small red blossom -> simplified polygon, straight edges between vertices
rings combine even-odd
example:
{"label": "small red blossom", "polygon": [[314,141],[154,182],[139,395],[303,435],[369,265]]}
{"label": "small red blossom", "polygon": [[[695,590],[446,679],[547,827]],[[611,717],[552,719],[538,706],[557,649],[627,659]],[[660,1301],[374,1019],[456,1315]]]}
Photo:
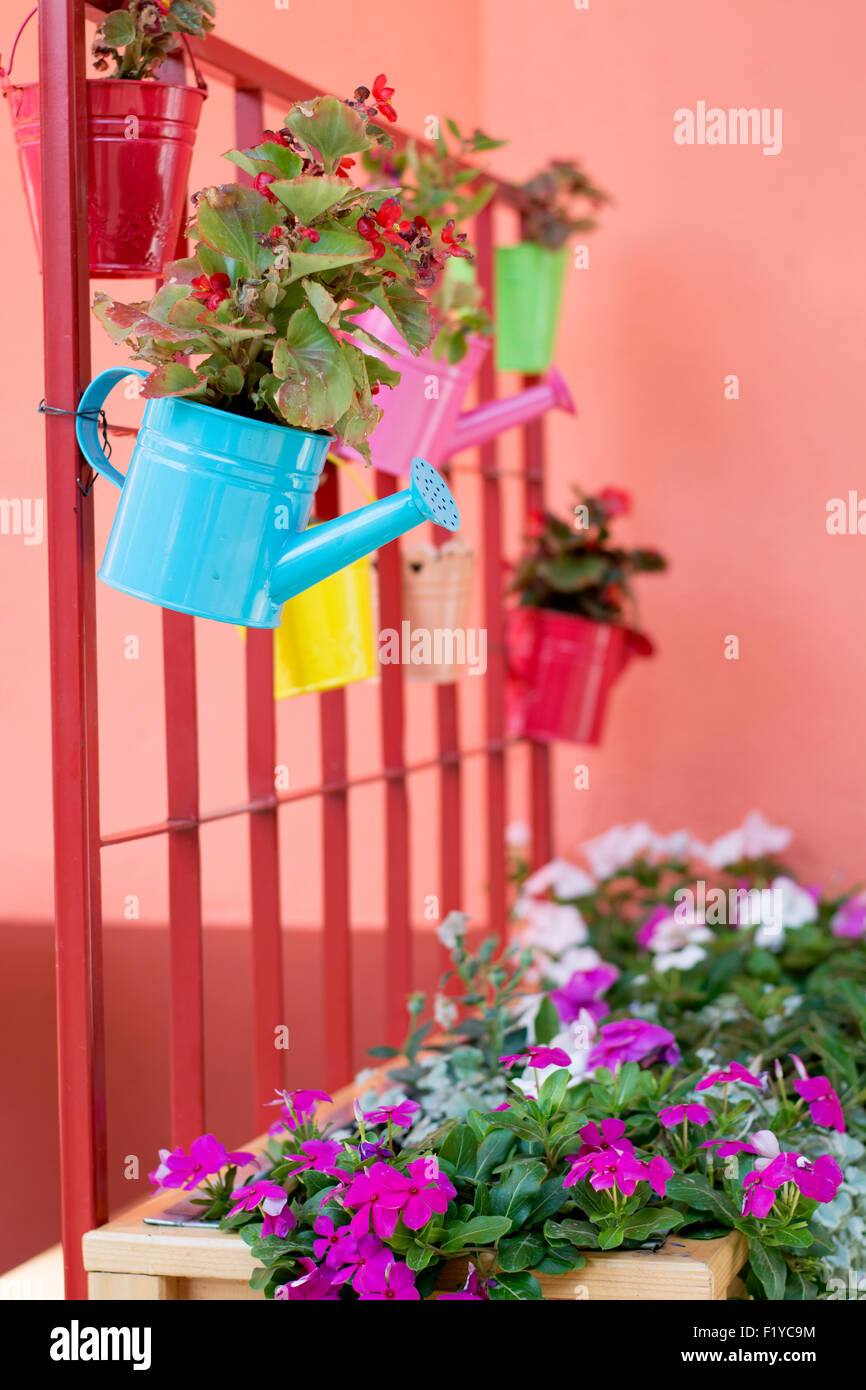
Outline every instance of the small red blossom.
{"label": "small red blossom", "polygon": [[628,514],[631,510],[632,504],[631,496],[627,491],[614,487],[606,487],[600,491],[597,498],[608,517],[615,517]]}
{"label": "small red blossom", "polygon": [[336,176],[348,180],[350,176],[348,170],[355,166],[356,161],[349,157],[344,157],[340,159],[335,171]]}
{"label": "small red blossom", "polygon": [[376,77],[372,86],[372,93],[379,113],[386,119],[392,122],[397,121],[397,114],[390,102],[396,90],[388,85],[384,72]]}
{"label": "small red blossom", "polygon": [[260,172],[254,180],[253,187],[269,201],[275,204],[279,201],[270,191],[269,186],[274,181],[276,176],[265,172]]}
{"label": "small red blossom", "polygon": [[442,242],[448,255],[463,258],[471,258],[472,252],[462,244],[466,241],[466,233],[455,233],[455,219],[449,219],[443,228],[441,236]]}
{"label": "small red blossom", "polygon": [[308,240],[313,243],[317,243],[320,239],[320,235],[318,231],[311,227],[302,226],[297,229],[299,236]]}
{"label": "small red blossom", "polygon": [[231,289],[230,277],[226,273],[217,272],[209,276],[204,274],[192,280],[192,292],[191,297],[201,302],[210,310],[215,310],[221,302],[230,297]]}

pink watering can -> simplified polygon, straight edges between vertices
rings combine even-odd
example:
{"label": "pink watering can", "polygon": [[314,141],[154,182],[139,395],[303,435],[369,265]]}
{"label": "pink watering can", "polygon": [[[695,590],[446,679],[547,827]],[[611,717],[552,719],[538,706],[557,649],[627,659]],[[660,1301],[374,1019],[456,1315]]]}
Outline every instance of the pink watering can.
{"label": "pink watering can", "polygon": [[[510,397],[491,401],[460,415],[462,404],[489,347],[489,340],[477,334],[470,338],[466,356],[456,365],[434,358],[429,350],[413,358],[395,329],[381,310],[373,309],[358,317],[357,323],[387,345],[402,378],[398,386],[390,390],[384,386],[376,397],[376,404],[385,412],[370,441],[373,464],[382,471],[399,475],[407,471],[405,461],[418,453],[437,466],[459,451],[486,442],[508,428],[528,423],[554,408],[576,413],[566,382],[555,367],[550,370],[543,381]],[[376,350],[364,343],[365,352]]]}
{"label": "pink watering can", "polygon": [[588,620],[582,616],[533,607],[518,607],[508,615],[506,634],[509,679],[507,712],[509,733],[543,742],[561,740],[591,745],[599,744],[611,688],[634,656],[647,656],[653,653],[652,643],[644,635],[626,627]]}

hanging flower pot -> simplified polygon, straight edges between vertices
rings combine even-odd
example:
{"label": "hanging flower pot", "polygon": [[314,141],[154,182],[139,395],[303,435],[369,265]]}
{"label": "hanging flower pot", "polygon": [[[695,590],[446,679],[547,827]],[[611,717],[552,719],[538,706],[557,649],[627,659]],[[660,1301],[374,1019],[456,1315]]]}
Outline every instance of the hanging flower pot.
{"label": "hanging flower pot", "polygon": [[77,421],[78,442],[89,464],[122,491],[99,576],[110,587],[166,608],[249,627],[278,628],[284,602],[426,520],[455,531],[460,515],[442,479],[423,459],[414,461],[410,488],[305,531],[315,491],[333,436],[255,420],[173,396],[149,400],[126,477],[110,464],[100,445],[96,415],[114,384],[131,374],[128,367],[103,371],[83,393]]}
{"label": "hanging flower pot", "polygon": [[372,462],[378,469],[393,474],[405,474],[412,458],[419,454],[438,467],[459,450],[485,443],[504,430],[531,421],[554,407],[574,413],[574,407],[568,388],[560,373],[553,369],[545,382],[506,398],[488,402],[461,414],[461,407],[490,344],[482,335],[470,335],[466,355],[454,365],[432,355],[430,349],[413,358],[386,316],[375,308],[356,319],[357,324],[385,343],[402,380],[394,389],[382,389],[374,399],[384,413],[371,439]]}
{"label": "hanging flower pot", "polygon": [[283,608],[282,620],[274,635],[274,694],[276,699],[337,688],[372,678],[377,672],[370,556],[363,557],[288,601]]}
{"label": "hanging flower pot", "polygon": [[465,663],[458,660],[461,635],[465,657],[466,620],[477,552],[457,541],[437,548],[430,546],[413,546],[402,551],[402,572],[403,615],[413,643],[417,633],[429,633],[430,662],[407,665],[407,680],[448,684],[456,681]]}
{"label": "hanging flower pot", "polygon": [[532,242],[525,242],[517,245],[497,248],[495,255],[496,279],[496,364],[498,369],[539,375],[549,369],[554,354],[565,273],[570,254],[568,246],[553,250]]}
{"label": "hanging flower pot", "polygon": [[520,607],[509,615],[507,634],[509,678],[509,732],[544,742],[562,740],[594,745],[600,741],[610,689],[634,655],[652,655],[653,647],[644,635],[612,624],[596,622],[576,615],[550,610]]}
{"label": "hanging flower pot", "polygon": [[[86,82],[87,106],[89,269],[94,278],[138,278],[159,275],[166,261],[174,254],[184,215],[187,184],[196,131],[207,88],[192,59],[198,85],[191,87],[150,80],[91,79]],[[42,241],[40,84],[13,85],[9,82],[17,35],[7,73],[2,74],[3,92],[8,101],[23,182],[40,259]]]}

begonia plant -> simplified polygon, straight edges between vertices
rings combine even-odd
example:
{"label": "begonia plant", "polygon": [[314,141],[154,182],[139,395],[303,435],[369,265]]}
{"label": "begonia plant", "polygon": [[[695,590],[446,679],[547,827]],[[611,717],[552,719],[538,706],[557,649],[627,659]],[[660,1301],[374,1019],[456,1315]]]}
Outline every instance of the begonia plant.
{"label": "begonia plant", "polygon": [[215,0],[128,0],[128,5],[108,13],[98,27],[92,45],[95,68],[112,79],[142,80],[152,78],[165,59],[179,50],[182,35],[201,37],[214,28]]}

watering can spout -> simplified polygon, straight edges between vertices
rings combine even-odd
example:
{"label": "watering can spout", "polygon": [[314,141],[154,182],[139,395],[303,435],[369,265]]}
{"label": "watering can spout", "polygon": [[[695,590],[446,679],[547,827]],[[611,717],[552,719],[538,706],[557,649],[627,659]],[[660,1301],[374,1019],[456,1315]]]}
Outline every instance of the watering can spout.
{"label": "watering can spout", "polygon": [[448,452],[453,455],[464,449],[486,443],[507,428],[527,424],[555,407],[572,414],[576,413],[572,397],[564,378],[554,366],[538,384],[528,387],[510,397],[492,400],[462,414],[454,426]]}
{"label": "watering can spout", "polygon": [[452,532],[459,529],[460,516],[451,493],[435,469],[423,459],[416,458],[412,461],[410,486],[343,516],[312,527],[300,534],[291,536],[271,575],[270,595],[274,603],[280,604],[427,520]]}

